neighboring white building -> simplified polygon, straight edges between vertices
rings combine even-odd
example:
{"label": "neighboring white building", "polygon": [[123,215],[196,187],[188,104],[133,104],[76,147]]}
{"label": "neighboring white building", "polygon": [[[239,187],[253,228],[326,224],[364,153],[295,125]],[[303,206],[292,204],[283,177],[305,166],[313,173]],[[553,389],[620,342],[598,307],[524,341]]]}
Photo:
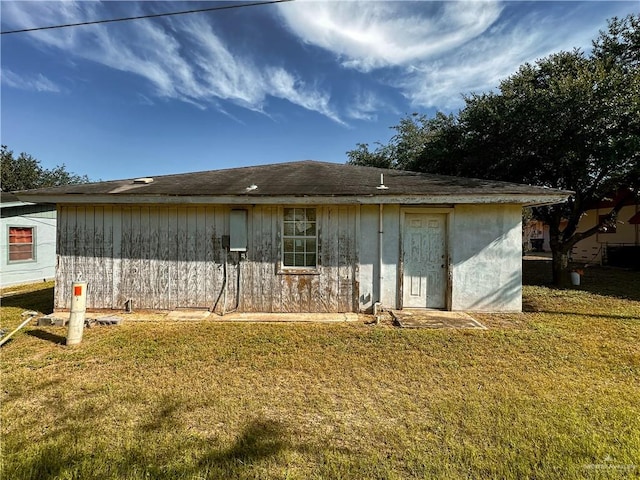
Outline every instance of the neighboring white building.
{"label": "neighboring white building", "polygon": [[516,184],[311,161],[289,163],[75,185],[17,192],[21,200],[57,203],[59,216],[55,309],[69,309],[71,283],[79,276],[88,283],[87,307],[122,309],[128,303],[139,309],[208,308],[213,311],[278,312],[346,312],[371,311],[377,302],[387,308],[428,308],[454,310],[521,311],[522,301],[522,206],[563,202],[571,192]]}
{"label": "neighboring white building", "polygon": [[20,201],[15,195],[2,191],[0,202],[1,221],[0,234],[0,283],[2,287],[45,280],[52,280],[55,276],[56,254],[56,206],[51,204],[37,204]]}

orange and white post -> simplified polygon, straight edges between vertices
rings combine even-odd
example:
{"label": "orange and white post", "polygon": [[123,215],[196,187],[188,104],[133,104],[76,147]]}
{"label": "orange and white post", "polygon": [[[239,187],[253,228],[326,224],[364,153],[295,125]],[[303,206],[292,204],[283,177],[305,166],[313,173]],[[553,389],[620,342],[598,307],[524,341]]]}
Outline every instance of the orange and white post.
{"label": "orange and white post", "polygon": [[70,316],[68,324],[67,340],[66,345],[74,345],[79,344],[82,340],[85,319],[86,305],[86,298],[87,282],[74,282],[72,285],[72,292]]}

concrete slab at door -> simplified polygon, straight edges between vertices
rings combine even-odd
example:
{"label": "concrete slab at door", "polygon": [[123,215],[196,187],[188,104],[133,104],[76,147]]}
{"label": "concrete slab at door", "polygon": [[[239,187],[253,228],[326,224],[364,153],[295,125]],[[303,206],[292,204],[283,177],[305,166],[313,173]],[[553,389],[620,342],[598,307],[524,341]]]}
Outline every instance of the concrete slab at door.
{"label": "concrete slab at door", "polygon": [[403,231],[403,307],[410,308],[426,308],[445,309],[446,277],[446,214],[408,213],[405,216]]}

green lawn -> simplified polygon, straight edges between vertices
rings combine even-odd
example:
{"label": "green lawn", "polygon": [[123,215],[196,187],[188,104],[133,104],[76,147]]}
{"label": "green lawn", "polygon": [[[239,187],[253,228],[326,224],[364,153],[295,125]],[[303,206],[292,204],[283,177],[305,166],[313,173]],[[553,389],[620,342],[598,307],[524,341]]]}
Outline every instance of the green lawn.
{"label": "green lawn", "polygon": [[[28,327],[1,348],[2,479],[257,479],[558,478],[640,478],[640,281],[638,272],[594,268],[587,271],[579,290],[558,290],[538,285],[524,287],[525,313],[474,315],[490,329],[485,331],[403,330],[386,325],[344,324],[231,324],[208,322],[131,322],[115,327],[87,328],[81,346],[64,346],[65,329]],[[22,309],[50,309],[51,286],[39,285],[33,290],[2,299],[2,326],[18,322]]]}

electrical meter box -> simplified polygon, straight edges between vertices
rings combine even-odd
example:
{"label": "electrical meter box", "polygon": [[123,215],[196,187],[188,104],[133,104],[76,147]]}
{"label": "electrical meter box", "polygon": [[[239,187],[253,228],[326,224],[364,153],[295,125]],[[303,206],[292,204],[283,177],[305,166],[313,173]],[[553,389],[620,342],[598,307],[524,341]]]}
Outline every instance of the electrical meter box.
{"label": "electrical meter box", "polygon": [[231,210],[230,215],[230,251],[242,252],[246,252],[247,248],[247,210]]}

